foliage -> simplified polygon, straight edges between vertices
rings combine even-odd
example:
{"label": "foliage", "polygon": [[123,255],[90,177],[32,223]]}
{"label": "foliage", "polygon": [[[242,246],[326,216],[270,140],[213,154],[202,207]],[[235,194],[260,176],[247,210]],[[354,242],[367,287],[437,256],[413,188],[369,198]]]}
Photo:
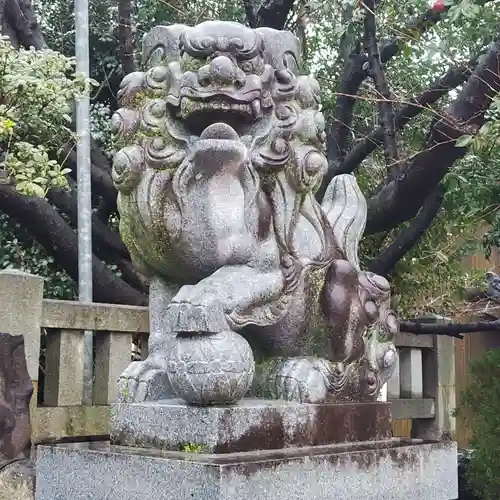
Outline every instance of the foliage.
{"label": "foliage", "polygon": [[13,268],[40,276],[44,278],[45,297],[63,300],[74,300],[77,296],[76,284],[57,264],[52,257],[47,255],[45,251],[19,224],[12,221],[5,214],[0,214],[0,269]]}
{"label": "foliage", "polygon": [[[465,256],[480,248],[482,234],[477,234],[477,229],[485,223],[491,224],[492,230],[484,239],[486,251],[500,242],[500,218],[498,214],[499,129],[500,113],[497,106],[490,111],[487,124],[476,139],[461,139],[470,142],[471,154],[457,163],[445,180],[446,196],[441,212],[418,246],[414,248],[399,262],[393,277],[395,292],[400,297],[399,312],[403,315],[414,315],[429,312],[452,313],[461,290],[477,282],[479,274],[473,270],[465,272],[462,263]],[[485,49],[492,39],[500,22],[499,0],[487,2],[476,0],[446,0],[445,4],[453,6],[445,19],[421,36],[413,30],[404,28],[409,19],[415,18],[429,6],[428,0],[411,0],[406,2],[382,2],[377,6],[378,36],[381,44],[394,39],[404,43],[403,51],[385,68],[390,83],[396,112],[413,97],[424,90],[450,67],[465,63]],[[361,38],[363,28],[362,3],[355,0],[312,0],[297,2],[299,12],[307,12],[306,38],[303,42],[306,55],[306,67],[319,79],[323,93],[323,110],[330,119],[339,92],[339,84],[344,65],[355,41]],[[109,116],[116,106],[116,92],[123,73],[117,53],[118,37],[117,2],[90,0],[91,77],[101,82],[93,94],[91,128],[93,136],[110,158],[114,154],[109,132]],[[224,0],[190,1],[138,0],[134,2],[133,23],[134,45],[139,52],[141,38],[153,25],[176,23],[193,24],[207,19],[244,20],[243,2]],[[72,2],[40,0],[36,6],[48,44],[62,54],[61,58],[69,62],[74,51],[74,19]],[[351,131],[351,143],[355,144],[378,126],[376,93],[371,80],[366,78],[358,95]],[[453,96],[453,92],[432,109],[426,110],[398,135],[401,157],[409,157],[420,150],[431,123]],[[356,173],[365,193],[369,194],[377,188],[386,173],[381,150],[377,150]],[[404,225],[395,230],[366,238],[362,243],[362,260],[365,266],[391,242]],[[58,129],[50,135],[59,141],[69,139],[68,122],[51,121]],[[11,122],[0,123],[0,134],[7,138],[13,129]],[[296,14],[286,26],[298,32],[301,25]],[[45,141],[24,141],[33,144],[44,144],[49,159],[53,150]]]}
{"label": "foliage", "polygon": [[115,151],[112,138],[111,129],[111,110],[109,106],[99,102],[95,102],[91,104],[90,111],[90,128],[92,136],[100,145],[102,150],[108,158],[112,158]]}
{"label": "foliage", "polygon": [[[452,315],[456,312],[457,306],[467,288],[478,286],[484,278],[484,270],[468,268],[464,263],[466,257],[475,253],[483,251],[482,236],[486,229],[486,224],[491,223],[495,229],[498,218],[498,200],[500,200],[500,186],[498,182],[498,173],[500,166],[500,156],[497,152],[481,148],[459,161],[445,179],[446,194],[440,213],[417,246],[416,246],[398,262],[393,278],[393,284],[396,294],[399,299],[398,310],[402,316],[415,316],[431,313],[446,315]],[[362,243],[362,261],[366,266],[386,246],[392,241],[397,233],[409,223],[407,223],[386,234],[367,237]],[[493,230],[483,238],[484,245],[499,245]],[[379,182],[378,178],[366,181],[367,172],[358,178],[369,189],[374,182]]]}
{"label": "foliage", "polygon": [[204,452],[206,448],[205,446],[191,443],[188,443],[180,445],[180,451],[188,453],[202,453]]}
{"label": "foliage", "polygon": [[[59,160],[62,145],[75,139],[70,126],[73,101],[82,94],[86,81],[74,72],[74,59],[53,51],[15,50],[6,37],[0,37],[0,167],[5,168],[12,180],[16,190],[25,195],[45,197],[50,188],[66,188],[68,184],[66,176],[69,170],[61,167]],[[46,279],[45,290],[48,297],[62,299],[75,298],[75,283],[20,225],[13,222],[5,215],[0,214],[0,268],[16,268],[42,276]]]}
{"label": "foliage", "polygon": [[63,143],[73,137],[69,128],[72,101],[83,91],[83,78],[66,76],[73,70],[73,60],[49,50],[41,52],[22,50],[16,51],[5,37],[1,37],[0,44],[0,149],[4,157],[0,165],[8,170],[15,182],[16,189],[23,194],[44,197],[50,187],[60,187],[68,185],[65,176],[70,171],[61,167],[51,156],[57,153]]}
{"label": "foliage", "polygon": [[[492,246],[500,245],[500,222],[499,213],[500,187],[499,183],[500,155],[499,141],[500,115],[498,107],[492,106],[487,116],[488,121],[470,148],[469,155],[457,162],[445,179],[446,195],[441,211],[418,245],[399,261],[392,278],[399,313],[405,317],[431,313],[450,315],[454,313],[465,289],[478,284],[483,279],[484,271],[465,267],[464,260],[468,255],[486,250],[487,255]],[[395,112],[446,72],[448,68],[464,64],[483,51],[490,42],[500,19],[498,2],[456,1],[447,18],[422,37],[412,38],[413,34],[400,29],[406,21],[425,9],[427,2],[414,1],[402,3],[384,2],[379,8],[379,24],[381,43],[390,38],[403,39],[407,42],[405,49],[387,68],[387,74],[394,97]],[[425,111],[398,135],[401,157],[408,157],[420,151],[432,120],[439,119],[441,109],[455,97],[452,93],[441,100],[438,107]],[[353,129],[353,144],[362,139],[379,124],[374,104],[375,92],[368,79],[361,89],[355,110]],[[373,192],[380,186],[386,173],[380,148],[371,158],[365,160],[363,169],[357,172],[358,181],[367,195]],[[395,236],[409,224],[403,224],[395,230],[365,238],[362,242],[361,259],[365,266],[393,241]],[[339,63],[325,53],[318,59],[323,88],[331,82],[329,75]],[[329,37],[325,40],[319,35],[322,44],[340,46],[335,30],[326,30]],[[361,28],[355,14],[349,23],[355,27],[344,27],[342,34],[352,31],[358,35]],[[325,103],[328,111],[334,105],[335,85],[329,95],[332,100]],[[482,236],[489,223],[494,227],[482,241]],[[321,14],[317,13],[317,21],[321,23]]]}
{"label": "foliage", "polygon": [[490,350],[483,358],[472,363],[470,367],[470,382],[468,388],[462,393],[462,403],[457,412],[458,416],[465,419],[473,433],[470,445],[474,451],[471,455],[468,471],[468,477],[471,488],[476,496],[485,500],[497,500],[500,495],[500,435],[497,431],[500,427],[500,349]]}

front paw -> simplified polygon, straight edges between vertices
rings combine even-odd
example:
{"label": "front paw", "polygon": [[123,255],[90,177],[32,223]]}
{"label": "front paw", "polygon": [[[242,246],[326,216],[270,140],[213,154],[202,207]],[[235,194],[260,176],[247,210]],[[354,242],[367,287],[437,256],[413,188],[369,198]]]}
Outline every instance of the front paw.
{"label": "front paw", "polygon": [[166,362],[162,357],[154,356],[150,356],[146,360],[131,363],[118,379],[118,402],[125,403],[152,401],[156,401],[173,397],[173,395],[166,369]]}
{"label": "front paw", "polygon": [[200,289],[195,286],[184,286],[173,299],[166,311],[167,317],[171,331],[182,333],[215,333],[230,330],[222,303],[219,301],[216,295],[207,290]]}

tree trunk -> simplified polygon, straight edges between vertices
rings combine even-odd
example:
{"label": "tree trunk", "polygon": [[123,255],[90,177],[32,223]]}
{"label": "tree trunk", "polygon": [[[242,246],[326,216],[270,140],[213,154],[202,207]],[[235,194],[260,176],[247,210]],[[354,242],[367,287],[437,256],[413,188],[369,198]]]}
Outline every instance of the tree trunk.
{"label": "tree trunk", "polygon": [[[44,248],[48,254],[54,256],[58,265],[63,269],[76,281],[78,280],[78,251],[77,236],[74,229],[46,200],[21,196],[10,185],[0,185],[0,210],[13,218],[29,231]],[[93,241],[98,254],[93,256],[93,278],[94,300],[102,302],[143,305],[147,303],[147,287],[142,277],[135,272],[119,235],[96,217],[93,218]],[[3,34],[9,36],[12,44],[17,48],[33,48],[40,50],[47,47],[31,7],[30,0],[0,0],[0,23]],[[106,157],[93,142],[91,157],[92,163],[92,186],[93,194],[102,197],[110,211],[115,209],[117,193],[111,179],[111,167]],[[50,195],[50,199],[76,228],[77,210],[76,200],[70,193],[60,190],[54,190]],[[76,180],[77,169],[75,152],[71,146],[64,153],[65,165],[72,170],[70,175]],[[124,38],[123,55],[129,64],[131,48],[130,30],[121,30]],[[116,264],[122,272],[124,280],[114,274],[100,258]],[[124,2],[122,15],[131,17]]]}
{"label": "tree trunk", "polygon": [[[0,207],[2,211],[23,225],[56,261],[77,282],[78,278],[78,246],[77,235],[62,217],[51,206],[46,200],[40,198],[21,196],[11,186],[3,185],[0,188]],[[112,273],[110,269],[100,260],[93,255],[93,286],[94,300],[98,302],[117,303],[136,305],[143,305],[147,303],[147,297]]]}
{"label": "tree trunk", "polygon": [[30,0],[0,0],[0,25],[2,29],[2,34],[8,36],[15,47],[18,48],[22,47],[27,48],[33,47],[36,49],[41,49],[46,48],[46,44],[35,16],[34,16]]}
{"label": "tree trunk", "polygon": [[122,66],[123,73],[126,75],[135,71],[135,66],[134,51],[132,29],[132,17],[133,7],[132,0],[119,0],[118,5],[118,13],[119,25],[118,29],[119,49],[119,56]]}

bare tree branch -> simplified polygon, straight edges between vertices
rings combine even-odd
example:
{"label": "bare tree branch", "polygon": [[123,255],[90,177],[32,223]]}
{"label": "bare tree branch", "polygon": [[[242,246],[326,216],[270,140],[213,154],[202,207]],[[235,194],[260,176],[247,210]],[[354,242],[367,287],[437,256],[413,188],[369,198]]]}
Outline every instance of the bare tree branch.
{"label": "bare tree branch", "polygon": [[0,0],[0,28],[3,29],[4,25],[4,15],[6,0]]}
{"label": "bare tree branch", "polygon": [[428,196],[442,180],[455,161],[466,154],[468,148],[456,147],[456,140],[463,134],[475,135],[484,122],[484,116],[494,97],[500,90],[500,39],[496,39],[489,51],[465,84],[458,96],[435,123],[432,128],[423,150],[408,161],[404,170],[398,177],[387,184],[368,200],[368,216],[366,234],[392,229],[401,223],[414,217]]}
{"label": "bare tree branch", "polygon": [[[366,55],[361,54],[360,49],[361,44],[357,43],[349,59],[346,63],[341,78],[331,127],[327,133],[329,166],[321,187],[317,193],[318,200],[323,196],[327,186],[331,180],[337,173],[347,151],[356,97],[364,80],[368,75],[368,59]],[[424,13],[407,23],[401,30],[401,34],[407,36],[397,36],[380,48],[380,62],[384,64],[394,57],[405,45],[407,41],[423,34],[441,20],[450,7],[445,7],[443,12],[436,12],[431,8],[427,9]]]}
{"label": "bare tree branch", "polygon": [[349,139],[351,135],[351,127],[356,100],[356,96],[365,77],[363,66],[367,61],[366,55],[360,53],[360,47],[359,44],[350,55],[344,66],[344,70],[339,83],[339,91],[338,91],[331,125],[327,132],[327,152],[329,164],[329,169],[324,184],[325,188],[333,176],[339,164],[341,164],[349,148]]}
{"label": "bare tree branch", "polygon": [[408,22],[402,29],[399,36],[394,38],[388,43],[384,44],[381,50],[380,58],[383,64],[388,61],[397,54],[406,44],[409,39],[415,40],[428,31],[444,18],[452,5],[443,6],[442,10],[438,11],[431,7],[414,19]]}
{"label": "bare tree branch", "polygon": [[[419,96],[413,99],[395,115],[395,131],[400,130],[415,117],[419,115],[451,90],[464,83],[470,76],[474,68],[477,64],[477,61],[471,61],[467,67],[463,66],[455,68],[451,68],[447,73],[433,84]],[[383,143],[384,133],[383,127],[378,128],[355,146],[345,157],[339,166],[333,172],[333,176],[348,173],[352,173],[362,162],[366,158],[378,147]]]}
{"label": "bare tree branch", "polygon": [[464,333],[468,333],[492,331],[500,331],[500,319],[492,321],[484,321],[468,323],[434,323],[432,324],[409,321],[402,321],[400,324],[400,330],[406,333],[419,334],[441,335],[450,336],[461,339]]}
{"label": "bare tree branch", "polygon": [[[144,278],[136,271],[131,262],[128,250],[123,243],[119,234],[109,228],[108,224],[102,222],[96,214],[92,215],[92,236],[94,253],[102,260],[115,264],[122,274],[124,281],[146,295],[148,288]],[[77,229],[77,202],[76,197],[66,190],[62,189],[54,189],[48,192],[48,200],[52,203],[68,217],[73,228]]]}
{"label": "bare tree branch", "polygon": [[375,0],[365,0],[364,4],[365,8],[365,18],[364,22],[365,38],[365,49],[368,54],[369,70],[375,84],[375,87],[381,99],[379,101],[379,114],[384,134],[384,154],[388,171],[389,178],[394,178],[398,170],[399,156],[395,136],[394,115],[393,111],[391,93],[381,66],[379,50],[377,42],[375,10]]}
{"label": "bare tree branch", "polygon": [[[9,216],[23,225],[56,261],[74,280],[78,281],[78,252],[77,235],[56,210],[44,199],[22,196],[17,193],[11,185],[0,185],[0,209]],[[140,305],[147,305],[147,297],[118,277],[100,260],[94,255],[92,260],[93,272],[93,286],[94,300],[100,302]]]}
{"label": "bare tree branch", "polygon": [[[111,201],[116,202],[117,193],[112,180],[110,171],[107,170],[106,165],[100,163],[101,159],[100,156],[95,156],[93,152],[91,152],[91,180],[93,192],[105,198],[109,202]],[[76,180],[77,174],[76,152],[71,145],[63,150],[67,156],[62,160],[65,160],[63,164],[66,167],[71,169],[71,177]]]}
{"label": "bare tree branch", "polygon": [[294,4],[294,0],[263,0],[257,11],[256,27],[267,27],[279,30],[283,30],[289,16],[293,9]]}
{"label": "bare tree branch", "polygon": [[16,48],[23,47],[27,49],[32,47],[38,50],[46,48],[47,46],[42,34],[38,23],[34,14],[30,0],[4,0],[3,13],[0,26],[3,34],[9,36],[11,42]]}
{"label": "bare tree branch", "polygon": [[[103,248],[107,255],[112,254],[123,258],[130,259],[129,254],[118,233],[111,230],[108,225],[99,220],[95,214],[92,215],[92,235],[95,248]],[[77,229],[78,213],[78,209],[76,196],[72,195],[68,190],[62,189],[51,189],[48,194],[48,200],[55,205],[60,210],[67,215],[73,227]]]}
{"label": "bare tree branch", "polygon": [[246,16],[247,21],[250,28],[256,28],[257,26],[257,15],[255,7],[254,0],[243,0]]}
{"label": "bare tree branch", "polygon": [[436,190],[426,201],[416,217],[412,221],[409,226],[400,232],[389,246],[375,259],[369,264],[368,269],[373,273],[384,276],[390,275],[399,260],[418,243],[438,213],[444,198],[444,188],[441,183]]}
{"label": "bare tree branch", "polygon": [[133,10],[133,5],[132,0],[119,0],[118,5],[118,35],[119,57],[122,67],[123,73],[126,75],[135,71],[134,50],[131,18]]}

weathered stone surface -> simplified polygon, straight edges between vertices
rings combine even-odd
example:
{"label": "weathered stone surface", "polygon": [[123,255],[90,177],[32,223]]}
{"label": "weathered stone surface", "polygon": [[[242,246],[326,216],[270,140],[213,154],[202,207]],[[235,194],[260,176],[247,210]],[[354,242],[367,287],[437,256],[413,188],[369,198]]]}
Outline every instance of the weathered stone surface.
{"label": "weathered stone surface", "polygon": [[33,384],[29,376],[26,363],[23,337],[0,333],[0,461],[14,459],[29,448],[31,431],[29,415],[29,406],[31,397],[33,393]]}
{"label": "weathered stone surface", "polygon": [[313,446],[347,442],[379,440],[390,439],[392,430],[390,403],[323,404],[319,405],[280,401],[244,400],[236,405],[228,407],[194,407],[177,400],[127,404],[119,404],[114,407],[111,428],[111,439],[114,444],[174,450],[182,450],[191,447],[207,453],[225,453]]}
{"label": "weathered stone surface", "polygon": [[115,447],[108,444],[62,445],[51,447],[40,447],[38,454],[37,481],[37,500],[301,500],[329,500],[333,499],[352,500],[449,500],[457,498],[457,453],[455,445],[450,443],[418,444],[406,444],[396,441],[347,447],[339,445],[265,452],[256,452],[240,454],[208,455]]}
{"label": "weathered stone surface", "polygon": [[175,394],[192,404],[205,405],[216,403],[236,403],[245,396],[252,384],[254,373],[254,359],[251,347],[243,337],[230,330],[212,334],[190,334],[178,335],[176,343],[167,360],[167,372],[170,385]]}
{"label": "weathered stone surface", "polygon": [[[390,306],[390,287],[386,279],[361,270],[357,253],[366,220],[367,203],[352,175],[337,176],[331,182],[321,203],[314,197],[327,169],[325,121],[321,112],[318,81],[300,73],[300,43],[293,33],[264,28],[252,29],[234,22],[208,21],[195,26],[156,26],[143,40],[144,71],[126,75],[118,95],[121,107],[114,115],[111,124],[120,148],[114,159],[112,177],[117,188],[121,235],[138,270],[151,279],[149,357],[130,365],[120,378],[119,400],[134,402],[172,397],[172,392],[190,404],[226,404],[244,396],[245,381],[254,375],[253,363],[241,363],[241,356],[230,349],[247,338],[258,361],[279,360],[265,382],[272,398],[311,403],[374,400],[394,369],[397,354],[392,340],[399,326]],[[218,333],[232,331],[234,342],[226,334],[226,346],[221,348]],[[213,353],[218,350],[225,355],[220,360]],[[232,365],[240,365],[231,377]]]}
{"label": "weathered stone surface", "polygon": [[31,463],[27,460],[15,462],[9,465],[2,465],[0,461],[0,500],[34,500],[35,496],[35,469]]}
{"label": "weathered stone surface", "polygon": [[25,500],[32,499],[34,494],[34,473],[32,466],[27,457],[29,451],[31,432],[29,413],[30,400],[33,392],[33,384],[29,375],[26,362],[23,335],[14,336],[4,333],[0,333],[0,500]]}
{"label": "weathered stone surface", "polygon": [[114,331],[136,333],[149,333],[149,326],[148,307],[116,304],[102,304],[96,303],[88,304],[75,301],[44,299],[42,305],[42,323],[45,328],[62,328],[74,330]]}
{"label": "weathered stone surface", "polygon": [[40,346],[40,320],[42,307],[43,289],[44,278],[13,269],[0,270],[0,303],[2,307],[2,313],[0,317],[0,332],[5,332],[11,335],[23,335],[25,339],[25,355],[28,372],[32,381],[38,381]]}

